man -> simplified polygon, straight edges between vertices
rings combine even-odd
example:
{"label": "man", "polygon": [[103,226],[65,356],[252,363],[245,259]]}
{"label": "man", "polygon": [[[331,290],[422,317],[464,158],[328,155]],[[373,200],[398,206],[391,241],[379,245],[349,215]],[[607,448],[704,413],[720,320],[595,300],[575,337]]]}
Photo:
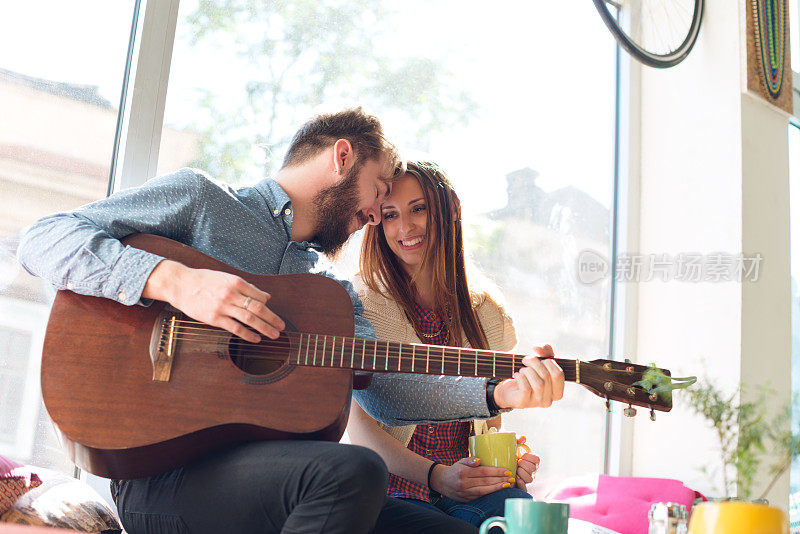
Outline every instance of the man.
{"label": "man", "polygon": [[[269,295],[234,275],[192,268],[122,244],[118,240],[132,233],[151,233],[177,240],[242,270],[260,274],[315,272],[333,277],[320,254],[338,251],[349,235],[364,225],[380,223],[380,204],[388,193],[399,158],[384,136],[378,119],[356,109],[316,117],[304,125],[293,138],[282,168],[274,179],[236,190],[189,169],[151,180],[141,187],[121,192],[72,212],[42,218],[25,233],[19,248],[20,261],[29,272],[44,278],[60,289],[109,298],[126,305],[147,304],[153,299],[167,302],[195,319],[222,328],[253,343],[265,336],[275,339],[286,325],[269,308]],[[325,442],[277,441],[238,445],[170,472],[147,478],[112,482],[112,490],[127,532],[326,532],[475,532],[473,527],[436,513],[384,498],[388,472],[379,457],[367,449]],[[500,383],[487,395],[486,380],[377,375],[368,389],[357,392],[359,403],[377,419],[389,424],[486,417],[505,407],[547,406],[563,394],[563,374],[554,362],[531,358],[517,378]],[[357,336],[370,338],[375,335],[350,284],[342,281],[353,301]],[[441,394],[454,395],[460,402],[436,403]]]}

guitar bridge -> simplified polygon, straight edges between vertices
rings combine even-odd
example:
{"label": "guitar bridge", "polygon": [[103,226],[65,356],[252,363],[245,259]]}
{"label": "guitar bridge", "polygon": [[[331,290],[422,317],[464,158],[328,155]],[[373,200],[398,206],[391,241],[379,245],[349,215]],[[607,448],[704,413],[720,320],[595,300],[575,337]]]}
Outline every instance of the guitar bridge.
{"label": "guitar bridge", "polygon": [[176,322],[176,314],[167,305],[154,326],[151,337],[150,352],[150,356],[153,367],[153,381],[160,382],[169,382],[171,373],[177,339]]}

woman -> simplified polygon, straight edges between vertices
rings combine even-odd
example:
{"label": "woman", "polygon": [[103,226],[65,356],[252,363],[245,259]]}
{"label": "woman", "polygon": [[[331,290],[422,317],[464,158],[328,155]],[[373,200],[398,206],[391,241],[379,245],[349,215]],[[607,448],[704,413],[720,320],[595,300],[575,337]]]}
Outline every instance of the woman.
{"label": "woman", "polygon": [[[516,344],[516,336],[510,319],[488,295],[469,291],[466,277],[459,201],[448,179],[434,163],[408,163],[407,173],[393,184],[392,191],[382,206],[381,225],[367,227],[362,247],[360,278],[356,284],[365,307],[365,316],[374,324],[378,338],[391,341],[458,346],[508,351]],[[481,467],[477,459],[468,457],[468,438],[471,432],[481,433],[487,426],[486,421],[437,423],[427,425],[388,428],[380,425],[353,402],[347,433],[353,443],[371,448],[381,455],[391,472],[388,495],[436,509],[476,525],[492,515],[503,515],[504,499],[511,497],[531,498],[524,489],[538,466],[539,458],[528,453],[519,461],[517,474],[495,467]]]}

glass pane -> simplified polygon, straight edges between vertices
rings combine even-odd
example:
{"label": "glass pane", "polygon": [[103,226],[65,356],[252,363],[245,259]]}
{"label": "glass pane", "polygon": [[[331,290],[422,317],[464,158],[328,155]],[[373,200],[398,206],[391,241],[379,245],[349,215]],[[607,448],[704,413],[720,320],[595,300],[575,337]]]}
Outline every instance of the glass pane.
{"label": "glass pane", "polygon": [[[218,179],[245,185],[275,173],[293,130],[322,105],[328,110],[356,103],[378,115],[406,156],[432,158],[447,170],[462,200],[469,252],[476,266],[503,292],[519,336],[519,352],[530,352],[534,345],[552,344],[560,356],[590,358],[607,356],[609,293],[608,279],[584,284],[576,277],[579,252],[588,248],[608,258],[613,177],[615,78],[615,45],[590,1],[574,3],[511,1],[491,5],[477,2],[421,1],[302,2],[262,0],[227,8],[188,0],[181,2],[165,115],[165,131],[191,130],[175,145],[162,141],[159,166],[163,173],[187,164],[204,168]],[[543,461],[537,484],[545,485],[570,474],[602,471],[604,411],[601,401],[578,386],[568,385],[566,398],[552,409],[523,411],[505,415],[506,427],[526,434]],[[343,266],[353,268],[359,250],[357,237],[344,255]]]}
{"label": "glass pane", "polygon": [[61,450],[40,399],[39,368],[44,331],[53,292],[49,286],[24,272],[14,259],[20,230],[41,216],[74,208],[105,196],[114,139],[122,79],[133,10],[133,0],[111,2],[100,0],[71,3],[39,0],[4,4],[0,23],[0,145],[0,332],[0,454],[22,462],[72,472],[72,467]]}

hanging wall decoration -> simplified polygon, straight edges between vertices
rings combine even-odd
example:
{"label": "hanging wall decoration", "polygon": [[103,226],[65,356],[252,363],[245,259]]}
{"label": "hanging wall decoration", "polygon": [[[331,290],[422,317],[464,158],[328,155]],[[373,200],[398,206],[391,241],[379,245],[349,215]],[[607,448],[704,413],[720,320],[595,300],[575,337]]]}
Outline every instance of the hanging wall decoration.
{"label": "hanging wall decoration", "polygon": [[792,85],[792,73],[790,65],[789,25],[788,0],[749,0],[750,8],[747,14],[747,65],[748,69],[747,84],[748,89],[758,94],[767,101],[789,113],[793,112]]}

